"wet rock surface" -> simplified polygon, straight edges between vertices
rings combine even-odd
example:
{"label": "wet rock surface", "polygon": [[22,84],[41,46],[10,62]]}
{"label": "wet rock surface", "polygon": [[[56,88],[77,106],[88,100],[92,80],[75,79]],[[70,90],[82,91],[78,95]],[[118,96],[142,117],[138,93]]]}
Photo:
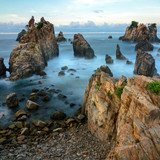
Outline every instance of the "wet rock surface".
{"label": "wet rock surface", "polygon": [[6,99],[7,106],[10,108],[13,108],[18,106],[18,98],[16,94],[17,93],[12,93],[8,95]]}
{"label": "wet rock surface", "polygon": [[116,59],[123,60],[127,60],[125,56],[124,57],[122,53],[121,53],[119,45],[117,43],[116,55]]}
{"label": "wet rock surface", "polygon": [[152,56],[152,55],[147,53],[140,50],[139,49],[137,53],[136,60],[134,70],[134,74],[144,75],[147,76],[151,76],[151,77],[157,74],[157,69],[155,67],[155,60]]}
{"label": "wet rock surface", "polygon": [[79,57],[83,57],[87,59],[90,59],[95,57],[94,52],[90,45],[89,44],[84,38],[81,34],[75,34],[74,37],[73,44],[74,56]]}
{"label": "wet rock surface", "polygon": [[113,64],[114,61],[113,61],[112,57],[107,54],[106,54],[105,58],[106,64]]}

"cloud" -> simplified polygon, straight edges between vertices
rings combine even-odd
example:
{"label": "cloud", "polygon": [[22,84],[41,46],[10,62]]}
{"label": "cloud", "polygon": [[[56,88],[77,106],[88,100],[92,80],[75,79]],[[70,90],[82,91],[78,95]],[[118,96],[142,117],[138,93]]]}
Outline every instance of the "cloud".
{"label": "cloud", "polygon": [[92,12],[97,13],[103,13],[105,11],[101,10],[95,10]]}

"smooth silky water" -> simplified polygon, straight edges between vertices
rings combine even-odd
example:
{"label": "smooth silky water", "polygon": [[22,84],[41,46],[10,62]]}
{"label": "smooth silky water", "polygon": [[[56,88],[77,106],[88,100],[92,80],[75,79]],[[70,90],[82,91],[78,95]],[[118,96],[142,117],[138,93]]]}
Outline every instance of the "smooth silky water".
{"label": "smooth silky water", "polygon": [[[89,43],[95,52],[96,58],[89,60],[82,58],[78,58],[74,57],[73,48],[69,41],[65,42],[59,43],[59,57],[54,58],[48,61],[48,66],[43,70],[48,74],[44,77],[42,77],[35,75],[29,78],[19,80],[15,82],[11,82],[6,78],[0,80],[0,127],[5,126],[11,124],[14,113],[20,109],[26,110],[27,112],[25,105],[33,88],[40,89],[46,89],[45,87],[52,89],[58,89],[62,91],[60,93],[65,95],[68,97],[65,99],[59,99],[56,94],[52,94],[49,102],[42,102],[40,99],[38,102],[41,106],[39,109],[31,113],[29,120],[30,122],[34,119],[40,119],[45,121],[49,120],[51,114],[55,111],[59,109],[64,111],[68,115],[73,115],[76,110],[82,105],[84,92],[88,84],[89,79],[96,69],[102,65],[106,65],[105,62],[105,54],[110,55],[114,60],[113,64],[108,65],[110,68],[114,76],[118,78],[122,75],[129,77],[133,76],[134,65],[136,56],[136,52],[134,51],[135,43],[127,42],[123,42],[117,39],[124,34],[122,33],[82,33],[84,37]],[[9,67],[8,63],[9,61],[9,56],[12,50],[17,44],[15,40],[17,36],[16,34],[0,34],[0,57],[3,57],[6,66]],[[8,108],[5,103],[7,95],[15,91],[19,99],[24,98],[26,99],[24,101],[19,103],[19,107],[12,109]],[[116,45],[119,44],[121,51],[129,60],[133,62],[133,65],[127,65],[126,61],[116,60]],[[160,46],[159,44],[154,44],[154,51],[150,52],[156,60],[156,68],[160,74],[160,57],[157,57],[157,51]],[[65,71],[65,76],[58,77],[58,73],[61,69],[62,66],[68,66],[69,69],[76,69],[76,72],[70,72]],[[63,35],[68,39],[73,40],[74,33],[67,33]],[[71,108],[72,107],[64,102],[75,103],[77,105]],[[113,39],[107,39],[108,35],[113,35]],[[42,81],[44,84],[38,84],[38,81]],[[10,75],[7,73],[7,77]],[[72,73],[75,75],[70,75]],[[2,118],[2,113],[4,115]]]}

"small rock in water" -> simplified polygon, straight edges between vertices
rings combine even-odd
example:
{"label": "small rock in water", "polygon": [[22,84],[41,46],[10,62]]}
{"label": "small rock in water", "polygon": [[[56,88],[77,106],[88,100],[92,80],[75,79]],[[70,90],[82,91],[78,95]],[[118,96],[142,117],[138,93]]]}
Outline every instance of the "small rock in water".
{"label": "small rock in water", "polygon": [[16,93],[12,93],[8,95],[6,99],[7,106],[10,108],[13,108],[18,106],[18,99]]}
{"label": "small rock in water", "polygon": [[157,56],[160,57],[160,54],[158,53],[157,52]]}
{"label": "small rock in water", "polygon": [[26,108],[30,110],[32,110],[36,109],[40,107],[40,105],[30,100],[28,100],[26,104]]}
{"label": "small rock in water", "polygon": [[64,76],[65,75],[64,71],[60,71],[58,74],[58,76]]}
{"label": "small rock in water", "polygon": [[51,119],[56,120],[62,120],[66,118],[66,114],[63,112],[59,110],[55,112],[54,111],[53,115],[50,116]]}
{"label": "small rock in water", "polygon": [[60,98],[64,98],[63,99],[68,97],[62,94],[58,94],[59,99]]}
{"label": "small rock in water", "polygon": [[126,64],[130,64],[129,65],[134,63],[132,62],[128,60],[127,59]]}
{"label": "small rock in water", "polygon": [[42,100],[42,101],[46,102],[50,100],[49,95],[47,95],[43,97]]}
{"label": "small rock in water", "polygon": [[70,107],[74,107],[75,105],[76,104],[72,103],[71,102]]}
{"label": "small rock in water", "polygon": [[61,66],[61,70],[67,70],[69,68],[67,66],[63,66],[62,68]]}
{"label": "small rock in water", "polygon": [[38,84],[43,84],[43,82],[42,81],[38,81]]}
{"label": "small rock in water", "polygon": [[74,69],[69,69],[68,72],[76,72],[76,70]]}

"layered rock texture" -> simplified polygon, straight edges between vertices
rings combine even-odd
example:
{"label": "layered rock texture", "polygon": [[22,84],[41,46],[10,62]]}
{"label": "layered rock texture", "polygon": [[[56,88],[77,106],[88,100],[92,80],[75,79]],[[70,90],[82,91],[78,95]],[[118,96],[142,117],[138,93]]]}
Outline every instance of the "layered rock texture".
{"label": "layered rock texture", "polygon": [[66,38],[64,36],[62,31],[61,30],[56,38],[57,42],[62,42],[66,41]]}
{"label": "layered rock texture", "polygon": [[150,24],[149,26],[143,25],[145,24],[135,25],[132,23],[131,25],[126,28],[125,35],[119,38],[120,40],[127,41],[131,41],[135,42],[142,41],[147,39],[150,42],[160,42],[160,40],[157,36],[157,29],[156,24]]}
{"label": "layered rock texture", "polygon": [[28,25],[28,30],[26,34],[22,37],[20,43],[13,49],[11,53],[9,62],[11,75],[10,76],[10,80],[14,81],[15,80],[31,76],[32,75],[37,72],[41,71],[47,64],[47,60],[48,60],[53,57],[59,55],[59,51],[54,32],[54,28],[52,23],[45,21],[43,17],[41,19],[39,23],[35,24],[34,21],[34,17],[32,17]]}
{"label": "layered rock texture", "polygon": [[[96,73],[90,78],[87,89],[86,89],[82,108],[82,112],[85,112],[88,118],[88,127],[91,133],[103,141],[107,143],[111,143],[111,149],[109,154],[106,160],[144,160],[148,159],[152,160],[156,160],[160,159],[160,125],[159,121],[160,117],[160,95],[155,93],[151,93],[147,88],[148,84],[153,81],[157,81],[160,82],[160,78],[153,78],[142,76],[133,77],[128,79],[128,83],[126,77],[123,76],[119,79],[111,77],[100,69],[97,69]],[[117,90],[121,90],[121,94],[118,97]]]}
{"label": "layered rock texture", "polygon": [[123,55],[120,50],[120,48],[118,44],[117,43],[116,55],[116,59],[122,60],[126,60],[128,59],[124,56]]}
{"label": "layered rock texture", "polygon": [[136,51],[140,49],[142,51],[153,51],[154,48],[152,44],[147,40],[142,40],[144,41],[140,41],[136,44],[135,48],[135,52]]}
{"label": "layered rock texture", "polygon": [[81,34],[75,34],[74,37],[73,44],[74,56],[79,57],[85,57],[86,59],[90,59],[95,57],[94,52],[94,51],[89,44],[84,38]]}
{"label": "layered rock texture", "polygon": [[23,29],[18,35],[16,41],[20,41],[25,34],[26,34],[26,30]]}
{"label": "layered rock texture", "polygon": [[140,50],[139,49],[136,56],[136,60],[134,70],[134,74],[149,76],[151,76],[151,77],[157,74],[157,69],[155,67],[155,60],[152,56],[152,55],[147,53]]}
{"label": "layered rock texture", "polygon": [[6,76],[6,69],[7,71],[5,64],[4,63],[4,59],[2,58],[0,58],[0,77],[2,77]]}

